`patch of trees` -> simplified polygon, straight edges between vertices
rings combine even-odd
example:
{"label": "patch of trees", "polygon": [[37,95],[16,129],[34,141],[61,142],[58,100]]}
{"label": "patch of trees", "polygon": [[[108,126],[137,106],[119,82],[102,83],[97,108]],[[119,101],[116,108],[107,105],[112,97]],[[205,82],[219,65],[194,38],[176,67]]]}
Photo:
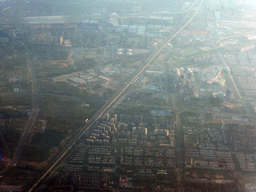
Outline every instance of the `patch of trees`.
{"label": "patch of trees", "polygon": [[7,97],[3,97],[2,102],[3,100],[2,105],[21,106],[30,106],[31,104],[32,98],[31,94],[25,94],[17,93],[19,94],[14,94],[6,98]]}
{"label": "patch of trees", "polygon": [[41,162],[47,160],[48,156],[49,156],[49,152],[50,148],[49,147],[44,145],[45,146],[35,145],[30,144],[25,146],[23,151],[22,158],[23,160],[35,162]]}
{"label": "patch of trees", "polygon": [[53,130],[47,130],[43,133],[36,133],[33,137],[31,141],[31,144],[34,145],[38,145],[44,147],[53,147],[59,146],[60,142],[65,138],[66,134],[62,132],[60,132]]}
{"label": "patch of trees", "polygon": [[72,73],[76,71],[73,67],[73,66],[70,65],[66,67],[61,66],[56,64],[57,65],[51,64],[53,65],[46,65],[42,68],[37,71],[37,76],[42,78],[43,77],[53,77],[66,74]]}
{"label": "patch of trees", "polygon": [[75,36],[72,40],[72,43],[73,47],[96,48],[97,48],[106,44],[106,37],[104,33],[94,31],[92,32],[85,32],[83,33],[81,32]]}
{"label": "patch of trees", "polygon": [[7,119],[12,118],[22,118],[27,116],[28,115],[24,112],[18,111],[19,110],[9,109],[3,109],[1,110],[0,111],[0,115],[1,113],[0,117],[3,116],[5,118],[9,118]]}
{"label": "patch of trees", "polygon": [[221,99],[217,97],[211,97],[209,101],[213,106],[218,107],[221,105]]}
{"label": "patch of trees", "polygon": [[78,88],[70,85],[69,84],[65,82],[61,82],[45,81],[40,81],[42,82],[38,82],[39,90],[40,88],[40,94],[43,95],[52,94],[56,94],[74,96],[80,95],[80,92]]}
{"label": "patch of trees", "polygon": [[20,141],[21,133],[17,131],[15,131],[11,129],[9,129],[8,125],[7,125],[3,127],[2,126],[1,131],[7,144],[8,145],[11,152],[14,153],[15,150],[19,141]]}
{"label": "patch of trees", "polygon": [[[46,97],[41,96],[39,101],[40,109],[40,114],[41,118],[47,120],[47,129],[55,130],[62,132],[69,132],[69,130],[75,130],[80,127],[81,127],[87,117],[89,120],[95,113],[104,103],[97,95],[89,95],[83,98],[81,97],[73,97],[65,96],[67,97],[55,96],[44,96]],[[86,103],[90,105],[87,107],[82,107],[81,104]]]}
{"label": "patch of trees", "polygon": [[90,69],[96,66],[97,63],[92,59],[84,59],[80,60],[76,60],[75,63],[75,64],[77,71],[86,70]]}
{"label": "patch of trees", "polygon": [[7,59],[3,60],[0,64],[1,68],[3,68],[7,70],[11,70],[15,68],[17,66],[21,66],[25,64],[26,64],[26,60],[25,58],[21,58],[15,59],[15,58],[13,59]]}

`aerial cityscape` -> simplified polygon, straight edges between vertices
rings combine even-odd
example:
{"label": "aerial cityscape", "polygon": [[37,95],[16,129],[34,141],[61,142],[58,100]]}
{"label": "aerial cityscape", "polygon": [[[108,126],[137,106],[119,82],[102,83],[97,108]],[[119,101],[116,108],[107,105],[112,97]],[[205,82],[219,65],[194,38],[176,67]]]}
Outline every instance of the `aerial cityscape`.
{"label": "aerial cityscape", "polygon": [[78,192],[95,191],[124,192],[129,191],[152,192],[256,192],[256,8],[256,2],[247,0],[80,0],[0,0],[0,192]]}

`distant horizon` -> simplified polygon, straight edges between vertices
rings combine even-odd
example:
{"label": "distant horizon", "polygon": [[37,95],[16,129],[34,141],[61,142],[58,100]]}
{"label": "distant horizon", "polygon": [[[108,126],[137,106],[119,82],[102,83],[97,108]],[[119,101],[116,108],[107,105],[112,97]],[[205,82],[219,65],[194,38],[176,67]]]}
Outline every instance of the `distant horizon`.
{"label": "distant horizon", "polygon": [[254,0],[240,0],[241,3],[249,5],[256,6],[256,1]]}

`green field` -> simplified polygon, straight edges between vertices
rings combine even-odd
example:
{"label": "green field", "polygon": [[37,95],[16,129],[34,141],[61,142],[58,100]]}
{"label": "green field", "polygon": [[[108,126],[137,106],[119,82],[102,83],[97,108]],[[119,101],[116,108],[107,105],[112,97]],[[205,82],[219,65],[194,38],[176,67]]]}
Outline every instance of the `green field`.
{"label": "green field", "polygon": [[188,47],[190,48],[182,49],[180,52],[180,54],[185,57],[186,57],[198,54],[200,52],[199,49],[192,47]]}

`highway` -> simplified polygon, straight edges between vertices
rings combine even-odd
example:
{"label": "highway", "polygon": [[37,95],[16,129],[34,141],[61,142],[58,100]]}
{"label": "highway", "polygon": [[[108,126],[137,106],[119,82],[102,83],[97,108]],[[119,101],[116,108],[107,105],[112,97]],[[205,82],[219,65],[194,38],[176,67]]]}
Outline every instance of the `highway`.
{"label": "highway", "polygon": [[23,149],[30,134],[32,128],[34,124],[39,113],[38,101],[37,96],[37,86],[36,81],[35,74],[28,58],[27,59],[27,66],[29,70],[30,76],[31,74],[32,90],[32,106],[33,106],[31,115],[30,115],[28,120],[26,124],[21,138],[19,142],[15,152],[12,158],[5,168],[0,172],[0,175],[3,176],[11,170],[11,168],[15,166],[22,155]]}
{"label": "highway", "polygon": [[[230,70],[229,66],[228,66],[219,50],[217,45],[223,40],[224,40],[235,37],[246,34],[252,33],[252,31],[248,32],[245,32],[237,34],[234,36],[225,37],[217,41],[215,45],[216,52],[217,52],[219,57],[221,60],[223,64],[226,68],[233,85],[238,97],[241,101],[246,110],[246,114],[249,118],[251,114],[251,111],[246,100],[243,99],[241,94],[236,84],[230,71]],[[253,120],[252,120],[255,125],[256,122]]]}
{"label": "highway", "polygon": [[251,31],[243,32],[235,34],[230,36],[224,37],[218,40],[215,44],[218,45],[221,41],[236,37],[238,37],[242,35],[250,34],[253,33],[251,34],[255,33],[255,30],[253,30]]}
{"label": "highway", "polygon": [[228,65],[226,63],[221,53],[219,52],[218,45],[221,41],[236,37],[247,34],[253,33],[256,31],[254,30],[252,31],[244,32],[229,36],[228,37],[224,37],[218,40],[215,44],[215,50],[217,51],[218,55],[221,60],[223,64],[226,68],[228,72],[230,78],[234,86],[236,92],[240,100],[241,98],[242,100],[242,97],[239,90],[238,89],[236,84],[231,73],[230,74],[230,69]]}
{"label": "highway", "polygon": [[[88,124],[81,129],[71,140],[67,145],[52,162],[48,167],[48,168],[45,172],[33,185],[30,189],[29,189],[25,191],[32,192],[38,185],[51,171],[62,159],[76,144],[82,138],[85,133],[88,135],[89,133],[93,131],[94,126],[99,119],[108,111],[123,94],[128,88],[128,87],[134,83],[135,83],[138,78],[145,70],[158,55],[168,43],[180,33],[195,17],[199,11],[201,7],[205,0],[201,0],[196,8],[195,12],[188,13],[184,20],[180,24],[174,32],[169,35],[166,39],[149,57],[141,66],[138,70],[122,88],[113,95],[106,103],[93,117],[89,122],[88,120]],[[187,21],[185,20],[188,19]]]}
{"label": "highway", "polygon": [[229,66],[227,65],[222,55],[219,51],[217,47],[216,46],[216,50],[217,52],[219,57],[226,68],[230,78],[234,86],[236,92],[240,100],[242,98],[239,90],[238,89],[236,84],[234,80],[232,75],[231,75]]}

